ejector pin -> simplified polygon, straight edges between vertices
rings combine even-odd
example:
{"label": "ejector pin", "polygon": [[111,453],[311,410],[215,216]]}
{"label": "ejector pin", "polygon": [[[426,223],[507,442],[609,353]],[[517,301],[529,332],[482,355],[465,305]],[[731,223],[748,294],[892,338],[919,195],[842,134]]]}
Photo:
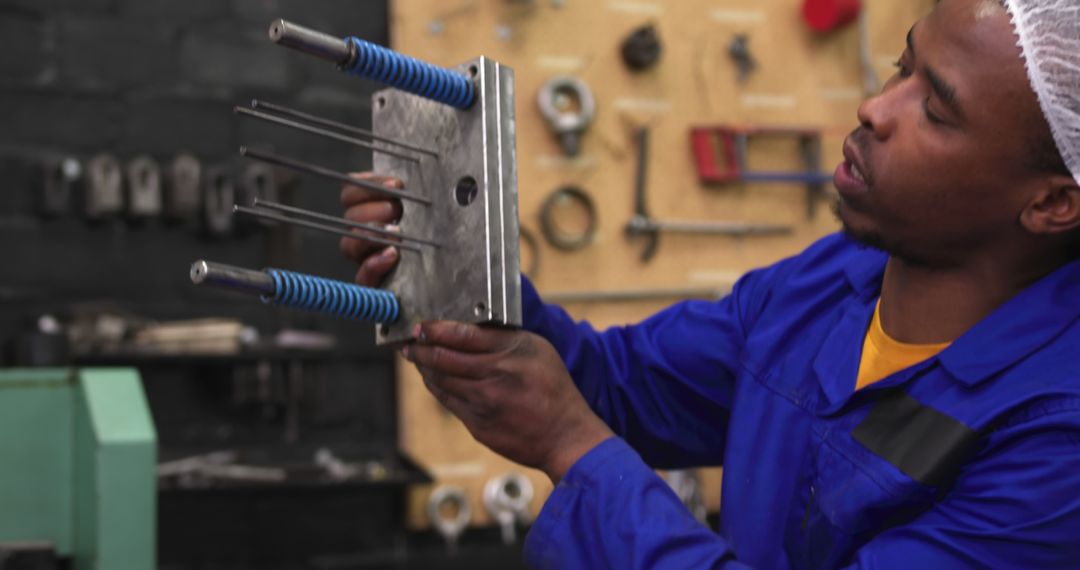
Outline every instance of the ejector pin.
{"label": "ejector pin", "polygon": [[198,285],[208,285],[223,288],[240,290],[244,292],[265,295],[273,295],[276,291],[273,279],[267,273],[219,263],[198,260],[192,264],[190,272],[191,281]]}
{"label": "ejector pin", "polygon": [[276,19],[271,25],[268,32],[271,40],[275,43],[289,47],[337,64],[343,67],[348,66],[355,57],[355,51],[345,39],[337,37],[281,19]]}

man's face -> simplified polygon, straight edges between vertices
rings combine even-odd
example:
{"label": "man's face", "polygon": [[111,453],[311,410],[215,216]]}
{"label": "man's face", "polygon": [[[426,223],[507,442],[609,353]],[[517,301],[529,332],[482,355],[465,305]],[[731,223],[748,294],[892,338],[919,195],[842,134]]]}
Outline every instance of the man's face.
{"label": "man's face", "polygon": [[1007,11],[988,0],[943,0],[928,17],[914,25],[909,36],[909,45],[898,62],[898,70],[879,95],[865,102],[859,109],[860,126],[845,141],[845,161],[836,169],[835,182],[841,197],[837,212],[847,231],[855,237],[906,260],[934,266],[952,266],[1014,238],[1022,230],[1016,220],[1030,195],[1032,177],[1027,144],[1044,120],[1029,84]]}

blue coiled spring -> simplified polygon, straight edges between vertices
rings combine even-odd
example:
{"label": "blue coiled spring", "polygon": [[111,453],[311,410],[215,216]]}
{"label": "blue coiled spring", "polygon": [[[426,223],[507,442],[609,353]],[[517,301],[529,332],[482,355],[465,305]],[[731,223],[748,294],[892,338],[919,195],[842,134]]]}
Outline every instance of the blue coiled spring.
{"label": "blue coiled spring", "polygon": [[470,109],[475,99],[475,87],[472,81],[463,75],[404,55],[378,45],[354,37],[350,37],[345,39],[355,47],[357,56],[353,65],[345,71],[358,76],[383,83],[410,93],[462,109]]}
{"label": "blue coiled spring", "polygon": [[273,279],[276,294],[263,296],[264,302],[314,311],[345,318],[383,323],[392,323],[398,319],[400,311],[399,300],[391,293],[380,290],[295,272],[271,268],[264,271]]}

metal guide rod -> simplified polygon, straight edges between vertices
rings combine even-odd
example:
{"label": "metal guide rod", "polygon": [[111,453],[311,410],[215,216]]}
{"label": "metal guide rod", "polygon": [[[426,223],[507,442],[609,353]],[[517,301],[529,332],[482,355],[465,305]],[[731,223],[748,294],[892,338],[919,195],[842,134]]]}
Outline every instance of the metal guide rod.
{"label": "metal guide rod", "polygon": [[271,23],[268,33],[270,38],[274,43],[292,48],[339,65],[345,68],[355,57],[355,52],[345,40],[337,37],[292,23],[282,19],[277,19]]}
{"label": "metal guide rod", "polygon": [[264,272],[217,263],[200,260],[193,263],[190,272],[191,281],[195,284],[200,285],[204,284],[224,288],[240,290],[245,292],[263,295],[273,295],[276,289],[272,278]]}
{"label": "metal guide rod", "polygon": [[404,91],[463,110],[469,110],[477,100],[477,87],[472,78],[461,72],[444,68],[413,58],[378,45],[355,37],[339,38],[280,19],[272,22],[269,31],[270,39],[274,42],[338,64],[341,71],[379,82]]}
{"label": "metal guide rod", "polygon": [[355,178],[344,173],[299,160],[272,153],[260,151],[246,147],[241,147],[239,152],[242,156],[292,169],[297,171],[309,173],[367,189],[374,192],[426,205],[431,205],[431,201],[421,196],[403,191],[390,188],[371,182]]}
{"label": "metal guide rod", "polygon": [[273,123],[354,145],[369,149],[373,151],[411,162],[420,162],[416,157],[384,149],[379,147],[372,143],[316,127],[247,108],[236,106],[233,111],[238,114],[249,116],[257,119]]}
{"label": "metal guide rod", "polygon": [[412,241],[432,246],[437,248],[442,246],[436,241],[403,234],[398,231],[376,224],[359,222],[327,215],[283,204],[262,200],[255,198],[252,203],[252,208],[265,208],[323,221],[330,223],[359,229],[407,241]]}
{"label": "metal guide rod", "polygon": [[320,117],[287,107],[262,101],[254,98],[251,103],[252,109],[264,109],[275,113],[327,127],[368,137],[378,141],[428,155],[438,159],[439,154],[433,151],[379,135],[371,131],[336,121]]}
{"label": "metal guide rod", "polygon": [[190,273],[192,282],[197,285],[207,285],[238,290],[246,293],[259,295],[264,303],[312,311],[343,318],[381,323],[394,323],[399,319],[401,312],[401,302],[394,293],[342,281],[338,281],[307,274],[272,268],[255,271],[238,267],[199,260],[193,263]]}
{"label": "metal guide rod", "polygon": [[414,245],[372,236],[365,236],[346,230],[331,227],[318,223],[291,217],[269,211],[237,205],[234,205],[233,212],[289,224],[295,225],[344,237],[386,245],[394,246],[404,250],[420,252],[420,248]]}

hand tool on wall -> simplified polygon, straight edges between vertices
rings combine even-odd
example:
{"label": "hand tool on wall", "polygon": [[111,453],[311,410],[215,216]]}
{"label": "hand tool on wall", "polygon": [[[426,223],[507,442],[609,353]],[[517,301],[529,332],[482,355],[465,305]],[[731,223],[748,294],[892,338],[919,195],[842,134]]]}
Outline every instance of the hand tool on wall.
{"label": "hand tool on wall", "polygon": [[804,0],[802,6],[802,15],[805,22],[812,30],[818,33],[828,33],[843,27],[854,21],[859,16],[861,5],[861,0]]}
{"label": "hand tool on wall", "polygon": [[625,38],[620,47],[620,53],[623,61],[630,70],[637,72],[643,71],[655,65],[659,60],[664,50],[656,28],[653,24],[648,24],[635,29]]}
{"label": "hand tool on wall", "polygon": [[208,170],[205,178],[202,198],[204,227],[208,234],[217,237],[227,237],[232,233],[234,225],[233,216],[233,208],[235,201],[235,186],[228,168],[222,167],[215,167]]}
{"label": "hand tool on wall", "polygon": [[[819,130],[804,128],[742,126],[721,126],[693,127],[690,132],[690,141],[699,179],[703,185],[721,185],[730,183],[763,182],[798,183],[807,186],[807,219],[813,219],[819,198],[824,192],[824,185],[832,181],[832,175],[821,170],[821,134]],[[752,140],[763,138],[789,138],[797,140],[803,171],[785,172],[751,170],[748,166],[748,148]]]}
{"label": "hand tool on wall", "polygon": [[427,504],[427,515],[435,529],[445,540],[448,553],[452,555],[456,554],[458,540],[471,519],[471,508],[464,490],[456,486],[445,485],[437,487],[431,494]]}
{"label": "hand tool on wall", "polygon": [[174,157],[167,169],[165,179],[165,214],[167,218],[176,221],[187,221],[197,216],[202,200],[202,166],[198,158],[188,153],[181,153]]}
{"label": "hand tool on wall", "polygon": [[83,176],[83,168],[81,163],[73,157],[47,159],[41,167],[42,184],[39,205],[39,212],[45,217],[54,217],[62,215],[68,211],[70,207],[75,187]]}
{"label": "hand tool on wall", "polygon": [[487,511],[500,526],[503,543],[509,545],[514,544],[517,539],[517,525],[529,523],[529,506],[534,495],[534,489],[531,481],[521,473],[512,472],[490,479],[485,485],[483,502]]}
{"label": "hand tool on wall", "polygon": [[735,62],[737,66],[737,82],[744,83],[752,72],[756,70],[757,64],[749,49],[749,36],[746,34],[736,34],[728,45],[728,53]]}
{"label": "hand tool on wall", "polygon": [[141,219],[160,216],[162,209],[162,189],[161,172],[157,162],[147,155],[142,155],[134,158],[129,162],[126,168],[128,196],[128,216]]}
{"label": "hand tool on wall", "polygon": [[[557,189],[546,198],[539,211],[539,217],[542,234],[550,245],[564,251],[576,251],[588,246],[593,241],[598,223],[595,204],[591,197],[580,188],[575,186],[565,186]],[[575,232],[567,231],[556,219],[556,209],[575,206],[581,210],[585,217],[584,227],[579,231]]]}
{"label": "hand tool on wall", "polygon": [[87,217],[92,220],[96,220],[118,214],[123,210],[123,172],[118,160],[110,154],[103,153],[95,156],[89,160],[86,166],[87,173],[87,180],[85,192],[85,209]]}
{"label": "hand tool on wall", "polygon": [[577,78],[566,76],[558,76],[548,80],[538,92],[537,104],[551,131],[556,136],[565,155],[572,157],[580,153],[582,135],[592,122],[596,111],[596,102],[590,89],[585,82]]}
{"label": "hand tool on wall", "polygon": [[[522,225],[519,229],[519,236],[522,247],[520,256],[523,264],[522,272],[530,277],[535,279],[539,272],[541,265],[540,252],[539,245],[534,234]],[[524,263],[527,258],[529,263]]]}
{"label": "hand tool on wall", "polygon": [[[375,183],[353,179],[344,173],[289,157],[245,147],[240,153],[252,159],[358,186],[403,200],[403,214],[396,234],[388,241],[369,228],[346,228],[351,237],[394,243],[403,251],[399,262],[388,278],[380,299],[393,299],[394,316],[364,317],[382,324],[376,328],[378,344],[410,341],[414,324],[432,318],[520,326],[521,316],[513,71],[488,58],[479,57],[446,70],[353,37],[339,38],[279,19],[271,24],[269,34],[272,41],[338,64],[340,70],[391,86],[373,95],[371,132],[268,102],[252,101],[251,108],[235,107],[237,114],[372,150],[375,172],[400,179],[408,190],[394,190]],[[330,314],[341,314],[343,284],[309,276],[293,276],[298,283],[310,283],[299,305]],[[314,222],[310,213],[289,212],[260,199],[257,216],[309,227],[329,221]],[[247,205],[237,211],[252,215]]]}
{"label": "hand tool on wall", "polygon": [[730,221],[661,220],[650,218],[646,202],[647,166],[649,158],[649,127],[642,127],[637,130],[636,138],[638,150],[637,167],[635,178],[635,212],[625,229],[627,236],[632,239],[641,238],[646,242],[641,257],[643,262],[649,262],[655,254],[661,232],[691,234],[738,236],[756,236],[786,234],[792,231],[791,226]]}

